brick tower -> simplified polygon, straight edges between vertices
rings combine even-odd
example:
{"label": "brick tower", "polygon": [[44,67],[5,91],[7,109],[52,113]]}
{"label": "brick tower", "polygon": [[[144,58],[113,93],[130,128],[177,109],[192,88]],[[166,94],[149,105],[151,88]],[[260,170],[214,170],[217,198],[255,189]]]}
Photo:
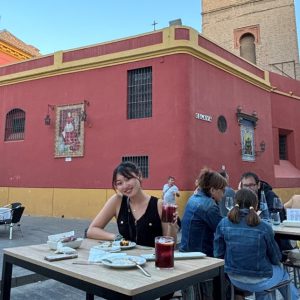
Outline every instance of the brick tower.
{"label": "brick tower", "polygon": [[202,29],[203,35],[209,38],[228,50],[242,57],[264,69],[293,78],[300,80],[300,72],[295,13],[294,0],[220,0],[216,1],[206,0],[202,0]]}

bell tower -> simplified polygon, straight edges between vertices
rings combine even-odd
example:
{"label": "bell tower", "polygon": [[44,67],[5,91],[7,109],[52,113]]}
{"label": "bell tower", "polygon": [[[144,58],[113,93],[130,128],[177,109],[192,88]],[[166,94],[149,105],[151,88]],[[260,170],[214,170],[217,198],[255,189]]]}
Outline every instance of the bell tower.
{"label": "bell tower", "polygon": [[203,35],[212,40],[226,49],[244,58],[262,68],[288,77],[300,80],[300,71],[297,37],[294,0],[202,0],[202,31]]}

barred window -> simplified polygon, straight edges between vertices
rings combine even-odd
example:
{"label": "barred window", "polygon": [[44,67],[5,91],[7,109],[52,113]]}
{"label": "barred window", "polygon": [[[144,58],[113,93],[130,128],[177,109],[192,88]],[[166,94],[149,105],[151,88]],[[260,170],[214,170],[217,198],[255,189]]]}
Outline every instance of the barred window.
{"label": "barred window", "polygon": [[128,97],[127,106],[127,119],[147,118],[152,116],[152,67],[144,67],[146,68],[141,68],[128,71],[128,90],[127,99]]}
{"label": "barred window", "polygon": [[6,116],[5,135],[5,141],[22,140],[24,139],[25,123],[25,113],[23,110],[19,109],[14,109],[10,111],[9,111]]}
{"label": "barred window", "polygon": [[280,160],[286,160],[288,159],[287,154],[287,136],[285,135],[279,135],[279,156]]}
{"label": "barred window", "polygon": [[137,165],[140,169],[142,173],[143,177],[144,178],[148,178],[149,174],[148,156],[124,156],[126,157],[122,157],[122,162],[124,162],[128,161],[133,163]]}

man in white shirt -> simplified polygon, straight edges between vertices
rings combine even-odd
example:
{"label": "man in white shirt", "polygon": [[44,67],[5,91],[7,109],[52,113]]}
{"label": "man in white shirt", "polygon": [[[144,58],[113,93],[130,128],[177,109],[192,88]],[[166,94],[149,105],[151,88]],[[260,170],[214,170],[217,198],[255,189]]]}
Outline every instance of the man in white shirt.
{"label": "man in white shirt", "polygon": [[168,179],[168,183],[166,183],[163,187],[163,193],[162,197],[165,203],[176,204],[176,200],[175,197],[179,197],[180,196],[178,187],[175,184],[175,179],[173,176],[169,176]]}

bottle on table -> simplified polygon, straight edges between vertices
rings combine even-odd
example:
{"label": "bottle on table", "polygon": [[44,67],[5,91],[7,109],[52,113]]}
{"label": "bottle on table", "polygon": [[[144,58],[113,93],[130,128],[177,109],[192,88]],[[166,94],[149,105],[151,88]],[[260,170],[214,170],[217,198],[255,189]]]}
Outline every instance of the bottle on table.
{"label": "bottle on table", "polygon": [[265,195],[264,191],[261,191],[260,204],[260,209],[261,213],[260,216],[263,220],[264,219],[268,220],[270,216],[269,213],[269,211]]}

